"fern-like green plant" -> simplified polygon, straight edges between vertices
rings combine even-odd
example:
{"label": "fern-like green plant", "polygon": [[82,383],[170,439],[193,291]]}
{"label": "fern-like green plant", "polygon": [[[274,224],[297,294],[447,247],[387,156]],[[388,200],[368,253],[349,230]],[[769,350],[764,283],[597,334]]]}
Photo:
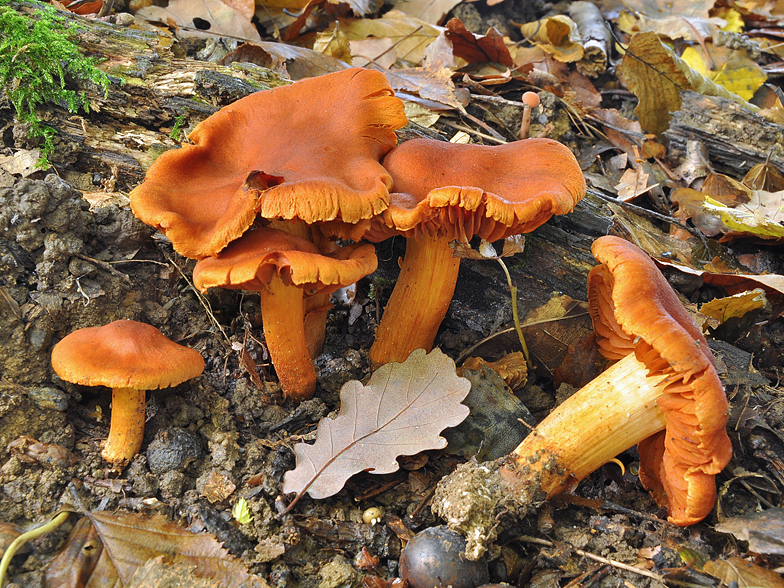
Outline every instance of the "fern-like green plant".
{"label": "fern-like green plant", "polygon": [[88,80],[108,92],[109,77],[94,66],[96,61],[81,54],[74,40],[73,26],[67,26],[65,18],[51,5],[42,4],[30,17],[11,8],[9,0],[0,0],[0,87],[15,110],[18,120],[29,124],[31,136],[42,138],[40,167],[49,166],[48,157],[54,150],[53,137],[56,131],[43,123],[37,115],[37,107],[49,101],[65,107],[72,113],[81,108],[88,110],[88,100],[83,92],[77,92],[66,87],[66,75],[70,74],[74,79]]}

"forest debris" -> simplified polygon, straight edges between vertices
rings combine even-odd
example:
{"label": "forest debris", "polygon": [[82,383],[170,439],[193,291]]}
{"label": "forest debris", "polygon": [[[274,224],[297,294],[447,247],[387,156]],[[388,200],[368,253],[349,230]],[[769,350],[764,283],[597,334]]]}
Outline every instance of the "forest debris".
{"label": "forest debris", "polygon": [[[481,359],[473,357],[483,363],[474,368],[463,366],[460,370],[461,375],[471,381],[471,390],[463,402],[472,410],[469,417],[457,426],[443,432],[448,441],[447,453],[461,455],[467,458],[474,457],[482,461],[496,459],[508,454],[518,446],[528,432],[528,428],[521,421],[531,426],[535,425],[533,417],[521,400],[514,395],[496,371],[487,367]],[[521,365],[525,368],[525,362],[521,353],[517,352]]]}
{"label": "forest debris", "polygon": [[584,54],[584,47],[576,42],[578,35],[577,27],[573,20],[565,15],[556,15],[539,20],[519,25],[522,35],[527,37],[529,41],[540,47],[558,61],[565,63],[569,63],[581,60]]}
{"label": "forest debris", "polygon": [[749,291],[722,298],[718,298],[703,304],[700,308],[701,313],[715,320],[718,323],[702,330],[709,332],[716,338],[726,341],[735,341],[740,337],[746,334],[767,302],[764,289],[756,288]]}
{"label": "forest debris", "polygon": [[719,523],[715,526],[715,530],[722,533],[730,533],[740,540],[749,542],[749,549],[756,553],[765,554],[784,555],[784,509],[778,507],[756,512],[751,512],[744,515],[730,518]]}
{"label": "forest debris", "polygon": [[221,588],[250,587],[264,588],[268,586],[263,579],[250,575],[242,563],[233,557],[208,533],[195,534],[159,515],[148,517],[136,514],[112,514],[94,510],[77,522],[63,550],[49,565],[45,575],[48,588],[58,588],[70,585],[69,580],[80,578],[86,586],[90,582],[103,585],[128,585],[137,570],[150,560],[159,556],[166,556],[166,565],[186,565],[192,568],[192,577],[219,580]]}
{"label": "forest debris", "polygon": [[319,422],[316,441],[313,445],[299,443],[294,448],[297,458],[297,467],[284,476],[283,493],[297,492],[300,497],[305,491],[313,498],[325,498],[338,492],[352,474],[366,470],[379,474],[395,472],[399,467],[396,456],[412,455],[428,449],[443,449],[447,440],[439,435],[444,428],[457,425],[468,416],[469,409],[460,403],[469,392],[470,382],[456,375],[453,361],[437,349],[427,354],[421,349],[413,351],[405,362],[387,364],[375,371],[366,387],[357,381],[349,381],[341,388],[341,407],[339,415],[334,419],[326,418]]}
{"label": "forest debris", "polygon": [[784,579],[774,571],[763,568],[734,555],[726,560],[713,560],[705,563],[703,570],[709,574],[721,580],[724,585],[729,585],[733,583],[743,586],[753,586],[761,588],[784,588]]}
{"label": "forest debris", "polygon": [[689,140],[699,140],[706,146],[709,158],[714,170],[736,177],[741,173],[746,173],[753,165],[767,161],[779,168],[784,167],[784,130],[782,126],[774,123],[732,101],[716,96],[707,96],[689,91],[680,93],[681,103],[680,109],[673,113],[669,128],[664,134],[670,142],[670,156],[676,158],[681,158]]}
{"label": "forest debris", "polygon": [[569,4],[568,12],[578,29],[580,42],[584,51],[583,57],[576,64],[577,70],[584,75],[593,78],[606,72],[608,56],[610,52],[611,40],[610,30],[599,8],[592,2],[578,0]]}
{"label": "forest debris", "polygon": [[467,30],[461,19],[453,18],[446,25],[446,39],[452,44],[454,56],[461,58],[470,63],[485,63],[490,62],[499,63],[508,67],[512,67],[514,63],[511,54],[505,44],[503,36],[493,27],[489,28],[485,36],[477,35]]}
{"label": "forest debris", "polygon": [[394,8],[429,24],[435,25],[439,25],[450,10],[462,2],[462,0],[393,0],[393,4]]}
{"label": "forest debris", "polygon": [[657,134],[663,133],[669,126],[670,113],[679,110],[681,106],[680,90],[689,89],[711,96],[720,96],[734,101],[746,109],[755,112],[759,109],[692,69],[669,49],[663,45],[658,36],[652,32],[635,34],[629,44],[621,66],[621,74],[630,90],[641,100],[635,110],[644,131]]}
{"label": "forest debris", "polygon": [[[168,26],[177,27],[179,36],[187,36],[223,35],[250,41],[260,42],[261,38],[257,30],[248,17],[238,10],[219,0],[172,0],[166,8],[155,6],[148,6],[137,11],[136,15],[151,21],[161,22]],[[205,23],[206,27],[200,30],[196,27],[199,22]]]}
{"label": "forest debris", "polygon": [[711,42],[703,45],[707,53],[706,57],[694,47],[687,47],[680,56],[691,68],[730,91],[736,94],[745,100],[750,100],[756,91],[766,80],[767,76],[760,66],[743,51],[739,51],[725,47],[715,47]]}
{"label": "forest debris", "polygon": [[726,228],[725,233],[756,236],[765,239],[773,239],[780,240],[784,239],[784,191],[770,193],[759,190],[753,190],[749,201],[736,207],[727,206],[707,195],[703,204],[703,210],[720,218]]}

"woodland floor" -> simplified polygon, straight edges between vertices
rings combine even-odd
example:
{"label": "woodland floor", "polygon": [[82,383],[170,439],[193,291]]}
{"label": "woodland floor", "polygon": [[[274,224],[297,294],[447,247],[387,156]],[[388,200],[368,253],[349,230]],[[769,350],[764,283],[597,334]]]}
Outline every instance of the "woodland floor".
{"label": "woodland floor", "polygon": [[[302,499],[290,517],[275,517],[283,472],[293,467],[293,444],[312,438],[319,419],[339,409],[339,390],[348,379],[366,380],[370,373],[366,354],[406,245],[399,239],[378,244],[379,271],[359,283],[354,302],[337,304],[329,316],[325,349],[316,362],[320,377],[315,399],[297,405],[280,400],[271,366],[264,356],[258,296],[228,291],[195,292],[189,280],[194,262],[176,254],[167,241],[136,219],[123,201],[93,206],[81,194],[112,178],[106,167],[74,150],[52,169],[22,176],[0,171],[0,217],[6,227],[0,245],[0,520],[20,525],[44,519],[65,504],[74,505],[72,485],[86,509],[164,514],[193,530],[208,529],[254,572],[278,588],[358,586],[365,575],[396,578],[401,541],[389,524],[365,525],[361,513],[377,505],[413,533],[439,523],[427,505],[436,482],[465,458],[436,451],[403,460],[400,472],[383,476],[359,474],[336,496],[322,500]],[[784,326],[776,303],[742,332],[715,344],[732,410],[728,428],[736,456],[717,480],[720,506],[702,523],[688,529],[672,526],[633,474],[634,449],[621,457],[627,466],[625,476],[611,463],[577,486],[574,499],[558,500],[502,533],[500,555],[490,563],[490,580],[520,586],[659,586],[664,575],[673,583],[717,582],[695,570],[695,561],[748,555],[746,544],[712,529],[718,520],[781,504],[784,491],[784,390],[780,385]],[[126,468],[112,468],[100,458],[101,443],[108,433],[109,390],[72,386],[53,375],[49,360],[52,346],[70,331],[123,318],[139,320],[160,328],[170,338],[199,351],[207,361],[203,376],[172,389],[149,392],[144,450]],[[525,252],[506,261],[520,290],[519,308],[522,318],[554,298],[575,308],[575,328],[588,328],[582,308],[592,240],[606,232],[629,235],[603,200],[589,196],[571,215],[553,220],[527,237]],[[463,260],[455,297],[435,343],[454,360],[475,343],[511,326],[511,305],[505,275],[494,261]],[[517,395],[537,420],[545,416],[565,392],[556,388],[547,355],[555,352],[542,341],[551,335],[542,326],[525,329],[538,367]],[[36,540],[12,562],[9,576],[17,586],[41,586],[43,571],[77,519],[75,514],[62,528]],[[30,460],[5,448],[21,435],[67,448],[79,458],[75,464]],[[784,274],[781,246],[747,241],[729,245],[729,254],[764,257],[771,273]],[[9,107],[0,110],[4,154],[30,146]],[[691,302],[710,300],[723,292],[674,273],[673,285]],[[474,352],[492,359],[516,349],[513,335],[494,337]],[[231,520],[231,508],[239,496],[247,500],[254,521],[242,526]],[[580,154],[591,150],[591,140],[572,129],[558,137]],[[364,548],[381,559],[376,570],[362,569],[355,561]],[[632,566],[636,571],[625,571],[585,556],[585,552]],[[611,106],[630,113],[634,97],[620,94]],[[239,349],[258,365],[257,385],[246,370]],[[782,566],[781,557],[760,555],[754,560],[764,567]],[[126,192],[134,186],[120,180],[115,190]],[[493,14],[490,22],[509,15]]]}

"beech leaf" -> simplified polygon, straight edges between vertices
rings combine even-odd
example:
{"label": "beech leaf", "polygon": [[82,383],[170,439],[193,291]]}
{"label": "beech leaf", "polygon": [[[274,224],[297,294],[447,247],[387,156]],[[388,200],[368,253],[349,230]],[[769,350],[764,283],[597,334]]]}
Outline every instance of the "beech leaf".
{"label": "beech leaf", "polygon": [[[213,580],[222,588],[270,588],[263,579],[251,575],[240,561],[229,554],[210,533],[193,533],[160,515],[146,516],[133,513],[119,514],[96,511],[89,513],[77,522],[62,552],[50,564],[45,574],[46,588],[71,588],[79,586],[111,586],[117,588],[131,586],[135,573],[152,559],[164,556],[156,565],[177,566],[168,573],[178,574],[187,567],[191,579]],[[133,581],[138,584],[146,572]],[[210,583],[201,583],[197,586],[210,586]]]}
{"label": "beech leaf", "polygon": [[445,448],[447,442],[439,433],[445,428],[456,426],[468,416],[469,409],[461,403],[470,390],[469,380],[457,376],[453,361],[436,348],[427,355],[423,349],[416,349],[404,363],[391,363],[378,368],[366,386],[358,381],[349,381],[341,388],[341,410],[336,418],[324,418],[319,422],[315,444],[300,443],[294,446],[297,467],[284,475],[283,493],[307,493],[314,499],[326,498],[340,491],[350,476],[363,471],[381,474],[398,471],[397,456],[415,454],[425,450]]}

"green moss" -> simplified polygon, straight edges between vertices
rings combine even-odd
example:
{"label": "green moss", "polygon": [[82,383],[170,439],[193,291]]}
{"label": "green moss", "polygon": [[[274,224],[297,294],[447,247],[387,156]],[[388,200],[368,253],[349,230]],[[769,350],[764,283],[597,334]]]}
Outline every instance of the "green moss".
{"label": "green moss", "polygon": [[40,105],[49,102],[60,104],[75,113],[80,107],[88,112],[88,102],[84,92],[77,92],[66,87],[66,75],[81,81],[89,81],[108,92],[109,78],[96,67],[94,59],[83,56],[75,42],[74,27],[65,25],[66,20],[54,7],[36,2],[39,7],[29,16],[18,12],[12,8],[8,0],[0,0],[0,86],[15,110],[18,119],[29,124],[31,136],[43,138],[42,156],[39,166],[48,166],[48,157],[54,150],[53,139],[55,130],[43,123],[38,116],[37,109]]}

